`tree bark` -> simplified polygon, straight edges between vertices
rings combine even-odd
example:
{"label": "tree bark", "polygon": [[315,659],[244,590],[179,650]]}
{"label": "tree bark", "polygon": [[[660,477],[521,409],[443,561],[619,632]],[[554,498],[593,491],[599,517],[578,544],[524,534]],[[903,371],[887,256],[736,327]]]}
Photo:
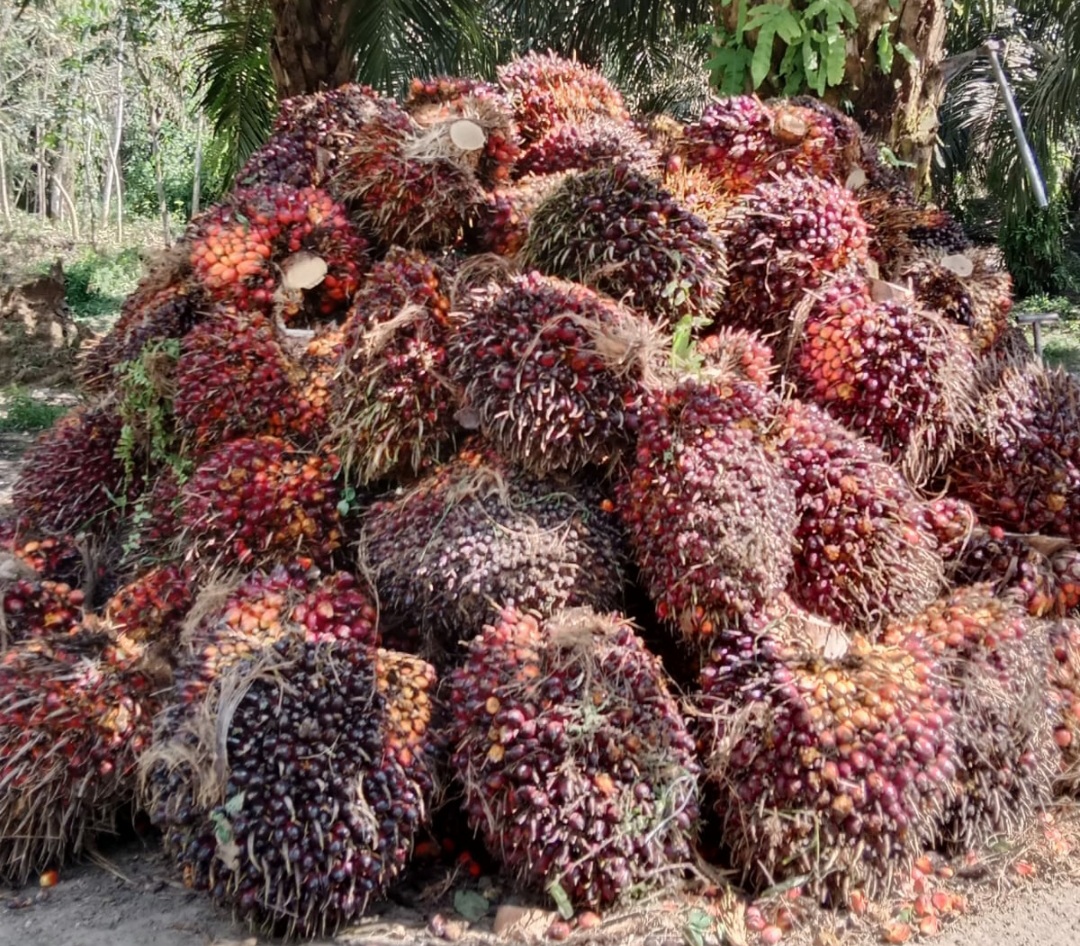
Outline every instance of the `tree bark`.
{"label": "tree bark", "polygon": [[197,120],[193,177],[190,215],[192,219],[199,214],[201,197],[202,149],[202,144],[204,125],[204,115],[200,109]]}
{"label": "tree bark", "polygon": [[154,169],[155,187],[162,227],[164,244],[166,248],[171,247],[171,234],[170,219],[165,191],[160,132],[161,126],[161,116],[159,107],[155,104],[150,107],[149,125],[151,136],[151,145],[154,162]]}
{"label": "tree bark", "polygon": [[355,49],[349,44],[347,24],[358,0],[271,0],[274,28],[270,53],[270,64],[280,99],[337,87],[354,79]]}
{"label": "tree bark", "polygon": [[4,144],[0,139],[0,211],[2,211],[6,223],[10,226],[11,222],[11,209],[8,192],[7,170],[6,166]]}
{"label": "tree bark", "polygon": [[[117,168],[124,124],[125,97],[124,82],[124,25],[121,20],[117,43],[116,105],[113,135],[108,148],[108,164],[102,201],[102,220],[107,222],[114,179],[118,189],[117,198],[120,203],[119,184],[120,175]],[[118,210],[118,222],[120,215],[120,210]]]}
{"label": "tree bark", "polygon": [[[828,91],[826,99],[835,104],[847,99],[854,105],[854,116],[866,132],[885,143],[900,160],[914,164],[911,174],[918,189],[928,187],[931,163],[939,125],[938,112],[946,90],[940,65],[945,57],[946,15],[948,0],[903,0],[892,21],[890,0],[853,0],[859,26],[853,42],[849,43],[844,84]],[[895,51],[890,74],[884,74],[878,61],[877,46],[881,29],[888,29],[894,50],[902,44],[913,53],[913,61]]]}

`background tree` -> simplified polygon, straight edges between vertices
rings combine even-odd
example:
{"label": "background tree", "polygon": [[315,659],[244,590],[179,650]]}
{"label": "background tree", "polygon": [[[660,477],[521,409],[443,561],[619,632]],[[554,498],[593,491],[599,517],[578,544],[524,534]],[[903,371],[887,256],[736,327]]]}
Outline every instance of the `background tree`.
{"label": "background tree", "polygon": [[1021,293],[1040,291],[1080,296],[1080,6],[1071,0],[1019,0],[1013,3],[973,0],[959,4],[950,24],[949,43],[951,52],[962,52],[993,36],[1003,42],[1003,60],[1045,181],[1050,205],[1045,211],[1036,205],[999,93],[986,59],[977,59],[950,83],[942,109],[942,134],[934,171],[935,190],[982,240],[1000,243]]}

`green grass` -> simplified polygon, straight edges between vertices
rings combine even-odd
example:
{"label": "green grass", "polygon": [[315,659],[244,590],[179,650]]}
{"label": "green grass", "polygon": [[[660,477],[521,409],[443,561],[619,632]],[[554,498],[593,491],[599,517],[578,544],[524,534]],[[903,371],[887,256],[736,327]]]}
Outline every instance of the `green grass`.
{"label": "green grass", "polygon": [[96,319],[117,314],[125,298],[135,288],[142,271],[142,263],[139,248],[128,247],[115,252],[88,249],[65,269],[66,299],[77,319]]}
{"label": "green grass", "polygon": [[0,393],[0,433],[34,433],[48,429],[71,408],[67,406],[54,404],[35,398],[26,391],[16,388]]}
{"label": "green grass", "polygon": [[[1045,363],[1053,367],[1061,367],[1073,373],[1080,373],[1080,301],[1062,296],[1035,295],[1027,297],[1016,304],[1015,309],[1016,314],[1035,312],[1056,312],[1062,321],[1055,325],[1043,325],[1042,330]],[[1028,330],[1029,340],[1032,333]]]}

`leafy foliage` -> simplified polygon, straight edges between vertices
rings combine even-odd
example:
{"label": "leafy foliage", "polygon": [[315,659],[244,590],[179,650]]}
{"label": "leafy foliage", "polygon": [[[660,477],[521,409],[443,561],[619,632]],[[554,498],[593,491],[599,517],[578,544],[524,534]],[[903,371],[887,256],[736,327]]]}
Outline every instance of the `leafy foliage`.
{"label": "leafy foliage", "polygon": [[[844,80],[847,44],[851,30],[858,26],[855,10],[849,0],[814,0],[800,5],[790,0],[753,4],[743,0],[721,0],[721,7],[736,5],[734,28],[718,27],[713,34],[714,52],[709,64],[714,83],[723,94],[733,95],[762,88],[766,84],[785,95],[794,95],[809,89],[821,97],[829,87],[838,85]],[[886,28],[879,33],[878,56],[883,72],[891,72],[894,47]],[[781,53],[778,58],[777,39]]]}
{"label": "leafy foliage", "polygon": [[68,407],[50,403],[34,397],[31,393],[19,388],[13,388],[0,394],[0,433],[21,432],[27,433],[43,431],[53,426],[56,421],[68,411]]}
{"label": "leafy foliage", "polygon": [[134,290],[142,271],[142,262],[139,250],[133,247],[127,247],[114,253],[106,251],[88,250],[65,270],[66,300],[77,318],[94,318],[115,314],[126,296]]}

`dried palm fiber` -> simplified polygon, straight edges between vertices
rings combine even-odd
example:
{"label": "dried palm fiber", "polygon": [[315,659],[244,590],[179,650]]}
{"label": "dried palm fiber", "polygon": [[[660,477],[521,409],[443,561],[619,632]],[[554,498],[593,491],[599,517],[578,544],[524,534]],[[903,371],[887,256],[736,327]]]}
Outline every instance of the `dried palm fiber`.
{"label": "dried palm fiber", "polygon": [[779,405],[776,397],[747,382],[705,378],[684,380],[670,388],[650,390],[643,406],[635,461],[619,488],[619,507],[642,578],[661,620],[680,629],[688,639],[708,638],[718,627],[753,610],[783,590],[793,575],[792,547],[797,522],[795,490],[778,455],[763,437]]}
{"label": "dried palm fiber", "polygon": [[629,164],[621,163],[568,176],[535,210],[521,256],[523,263],[544,273],[580,282],[638,309],[654,320],[674,322],[684,317],[707,320],[717,311],[726,281],[727,262],[722,241],[710,231],[707,223],[677,202],[658,179]]}
{"label": "dried palm fiber", "polygon": [[785,467],[795,482],[799,522],[796,529],[795,567],[788,591],[800,606],[833,620],[873,633],[883,618],[914,614],[936,599],[944,581],[943,563],[932,534],[925,530],[921,504],[911,488],[876,447],[852,433],[815,406],[792,399],[779,414],[777,438]]}
{"label": "dried palm fiber", "polygon": [[796,879],[821,898],[844,903],[851,888],[883,893],[910,875],[911,865],[935,838],[939,820],[951,798],[958,761],[950,730],[952,716],[949,695],[934,658],[923,650],[871,643],[859,634],[849,640],[843,629],[809,613],[783,598],[717,633],[702,672],[700,706],[707,777],[718,793],[716,808],[735,868],[758,888]]}
{"label": "dried palm fiber", "polygon": [[966,851],[1000,833],[1015,830],[1049,802],[1057,754],[1052,737],[1046,679],[1049,656],[1046,636],[1040,633],[1021,605],[994,597],[987,585],[956,588],[915,617],[888,625],[883,640],[900,647],[932,652],[949,684],[953,715],[951,728],[959,759],[956,772],[957,790],[946,811],[941,837],[948,846]]}
{"label": "dried palm fiber", "polygon": [[496,607],[505,605],[549,615],[563,607],[590,606],[604,611],[619,605],[625,580],[621,536],[611,505],[599,488],[581,480],[573,483],[555,478],[540,479],[520,470],[484,443],[474,441],[411,488],[397,491],[375,502],[364,516],[363,548],[374,571],[380,605],[388,623],[420,627],[428,637],[427,645],[436,655],[452,647],[455,641],[475,636],[494,616]]}
{"label": "dried palm fiber", "polygon": [[697,767],[692,742],[657,657],[651,655],[623,617],[574,608],[543,620],[507,607],[469,646],[467,662],[452,673],[448,683],[452,710],[453,770],[465,793],[464,805],[471,826],[482,834],[486,848],[522,885],[547,890],[553,897],[591,908],[611,905],[633,889],[663,881],[664,875],[680,871],[689,859],[698,812]]}

